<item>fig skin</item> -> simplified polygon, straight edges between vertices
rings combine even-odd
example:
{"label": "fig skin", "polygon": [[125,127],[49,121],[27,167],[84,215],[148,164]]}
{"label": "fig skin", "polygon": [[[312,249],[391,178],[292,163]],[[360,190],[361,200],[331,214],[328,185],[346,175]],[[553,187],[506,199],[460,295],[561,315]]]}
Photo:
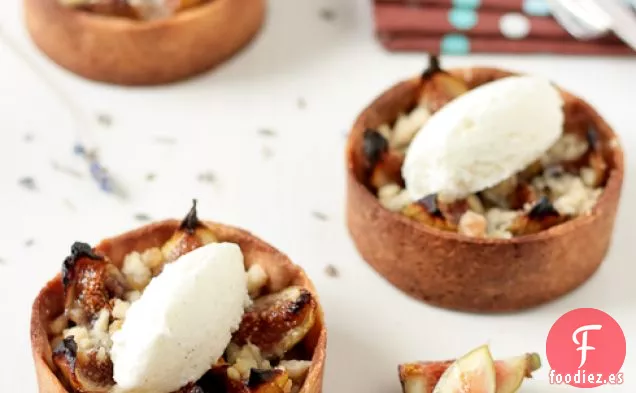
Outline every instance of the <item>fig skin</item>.
{"label": "fig skin", "polygon": [[[403,393],[432,393],[442,375],[455,360],[447,360],[445,361],[429,361],[403,364],[398,367],[399,376]],[[496,384],[497,388],[496,393],[514,393],[520,386],[524,378],[532,378],[532,373],[541,367],[541,363],[540,356],[536,353],[528,353],[517,357],[503,360],[497,360],[494,362],[496,377]]]}
{"label": "fig skin", "polygon": [[107,258],[94,252],[88,244],[75,241],[71,248],[71,255],[64,260],[61,273],[65,297],[65,308],[68,318],[77,324],[85,324],[104,308],[110,309],[110,299],[114,297],[121,297],[128,288],[127,281],[118,268],[111,263]]}
{"label": "fig skin", "polygon": [[76,392],[108,393],[114,384],[112,376],[113,372],[113,366],[110,358],[103,361],[98,360],[96,352],[86,353],[79,352],[73,337],[71,336],[63,340],[53,353],[53,361],[62,375]]}
{"label": "fig skin", "polygon": [[246,310],[238,330],[233,335],[232,342],[240,346],[250,343],[258,347],[265,358],[270,359],[280,357],[295,346],[309,331],[313,326],[316,320],[316,300],[310,292],[300,287],[289,287],[280,292],[260,297]]}
{"label": "fig skin", "polygon": [[197,214],[197,201],[193,200],[191,209],[181,223],[179,229],[161,248],[166,263],[173,262],[181,256],[191,251],[204,245],[218,241],[214,233],[199,221]]}
{"label": "fig skin", "polygon": [[419,96],[419,104],[428,109],[430,113],[434,113],[440,109],[445,105],[460,95],[466,93],[469,89],[467,84],[461,79],[442,69],[440,65],[438,56],[431,54],[429,58],[429,66],[423,73],[421,77],[421,86]]}

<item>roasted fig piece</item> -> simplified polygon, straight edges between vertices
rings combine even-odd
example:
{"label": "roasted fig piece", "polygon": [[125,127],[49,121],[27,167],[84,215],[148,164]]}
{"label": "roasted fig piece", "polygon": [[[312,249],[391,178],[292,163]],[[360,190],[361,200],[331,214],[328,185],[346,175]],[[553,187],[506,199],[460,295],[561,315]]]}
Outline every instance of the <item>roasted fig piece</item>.
{"label": "roasted fig piece", "polygon": [[93,351],[87,353],[79,351],[73,337],[69,336],[63,340],[53,353],[53,361],[59,370],[70,384],[74,391],[78,392],[103,393],[109,392],[114,383],[112,378],[113,372],[113,366],[109,357],[104,353]]}
{"label": "roasted fig piece", "polygon": [[281,357],[303,339],[316,321],[316,301],[309,291],[301,287],[293,286],[285,289],[280,292],[260,297],[246,310],[239,328],[233,337],[232,342],[240,346],[250,343],[258,347],[261,351],[263,357],[269,359]]}
{"label": "roasted fig piece", "polygon": [[372,129],[367,129],[364,134],[363,147],[364,153],[367,163],[367,168],[369,179],[369,184],[376,189],[391,183],[402,184],[401,170],[404,158],[403,153],[390,149],[389,144],[385,137],[380,133]]}
{"label": "roasted fig piece", "polygon": [[[524,378],[532,378],[532,373],[541,367],[541,361],[539,355],[535,353],[530,353],[503,360],[498,360],[494,362],[496,377],[496,393],[515,393],[522,383]],[[439,362],[422,362],[403,364],[398,367],[401,384],[403,393],[429,393],[433,392],[435,387],[443,374],[454,361],[441,361]]]}
{"label": "roasted fig piece", "polygon": [[[416,221],[435,227],[439,229],[451,231],[456,230],[456,225],[453,225],[452,222],[448,221],[439,206],[436,195],[430,195],[406,206],[401,212],[404,215]],[[448,205],[444,207],[448,210]]]}
{"label": "roasted fig piece", "polygon": [[289,385],[291,388],[291,381],[286,371],[281,369],[270,369],[268,370],[252,369],[250,373],[250,377],[248,383],[250,393],[287,393],[285,388]]}
{"label": "roasted fig piece", "polygon": [[438,197],[437,201],[437,205],[443,216],[446,220],[450,224],[455,227],[464,213],[470,209],[469,204],[467,200],[463,199],[451,201],[446,201],[442,200]]}
{"label": "roasted fig piece", "polygon": [[[528,182],[530,180],[525,173],[513,176],[498,184],[481,192],[480,194],[489,206],[493,207],[516,210],[522,208],[528,203],[532,203],[536,201],[537,195]],[[538,168],[531,168],[532,166],[527,169],[533,172],[542,171],[542,166]],[[536,163],[532,165],[538,165]]]}
{"label": "roasted fig piece", "polygon": [[554,207],[547,197],[543,196],[526,215],[522,215],[516,218],[509,229],[515,236],[533,234],[567,221],[568,217],[560,214]]}
{"label": "roasted fig piece", "polygon": [[448,73],[441,68],[439,62],[439,58],[435,55],[431,54],[429,61],[429,65],[422,75],[421,80],[422,85],[419,100],[419,104],[427,109],[432,113],[436,112],[442,107],[455,98],[469,90],[467,84],[462,80]]}
{"label": "roasted fig piece", "polygon": [[218,237],[206,226],[201,223],[197,216],[197,201],[193,199],[193,205],[190,211],[183,220],[179,228],[169,240],[165,243],[161,249],[166,263],[172,262],[181,256],[197,248],[210,243],[216,242]]}
{"label": "roasted fig piece", "polygon": [[533,204],[537,202],[538,196],[535,190],[526,182],[520,182],[515,189],[508,199],[508,204],[511,208],[516,210],[521,209],[528,203]]}
{"label": "roasted fig piece", "polygon": [[180,389],[177,393],[250,393],[250,391],[244,382],[239,380],[230,378],[228,374],[229,365],[224,364],[214,366],[196,382],[192,383],[185,387]]}
{"label": "roasted fig piece", "polygon": [[65,295],[65,310],[68,318],[77,324],[82,324],[87,322],[103,308],[109,308],[109,300],[114,297],[121,297],[127,289],[127,281],[118,268],[104,257],[94,253],[91,247],[87,243],[75,242],[71,248],[71,255],[66,258],[62,267],[62,279]]}

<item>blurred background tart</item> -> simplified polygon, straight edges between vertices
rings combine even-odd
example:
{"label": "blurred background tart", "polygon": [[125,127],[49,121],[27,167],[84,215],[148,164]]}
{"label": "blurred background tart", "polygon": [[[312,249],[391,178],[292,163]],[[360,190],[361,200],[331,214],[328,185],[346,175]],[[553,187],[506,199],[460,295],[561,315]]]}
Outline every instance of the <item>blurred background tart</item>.
{"label": "blurred background tart", "polygon": [[[494,103],[514,100],[513,96],[492,97],[476,91],[514,76],[511,72],[489,68],[442,70],[434,56],[430,66],[421,76],[399,83],[379,96],[359,116],[349,136],[347,152],[347,220],[351,235],[362,257],[392,284],[416,298],[441,307],[474,312],[495,312],[519,310],[545,303],[569,292],[587,280],[601,264],[609,247],[623,179],[623,155],[616,136],[610,127],[591,106],[581,99],[561,90],[554,93],[561,101],[558,114],[560,129],[547,137],[538,132],[525,142],[543,138],[544,152],[495,184],[488,184],[478,177],[448,175],[447,183],[471,191],[460,195],[428,194],[418,174],[429,175],[432,183],[448,172],[449,165],[442,163],[439,170],[412,172],[419,160],[433,166],[446,157],[435,155],[441,150],[454,150],[433,134],[448,132],[442,127],[463,114],[450,112],[476,105],[478,109],[464,120],[466,124],[449,124],[457,130],[456,141],[483,148],[487,164],[498,168],[498,163],[487,161],[498,154],[508,157],[506,161],[524,163],[513,153],[499,151],[522,136],[513,134],[510,139],[481,141],[469,139],[478,127],[471,122],[494,107],[487,101],[468,103],[467,94],[478,94]],[[547,113],[510,114],[504,133],[515,127],[532,131],[534,125],[540,128]],[[492,131],[479,137],[492,138],[498,126],[489,119]],[[469,189],[481,181],[487,187]],[[412,149],[420,149],[421,157],[407,157],[417,155]],[[450,157],[465,163],[464,157]],[[462,167],[465,173],[475,168]],[[520,127],[515,121],[529,123]],[[463,155],[474,154],[468,149]]]}
{"label": "blurred background tart", "polygon": [[153,85],[175,82],[207,71],[226,60],[251,41],[263,23],[266,7],[265,0],[101,0],[97,1],[79,0],[24,0],[25,19],[29,34],[41,51],[57,64],[78,75],[96,81],[125,85]]}

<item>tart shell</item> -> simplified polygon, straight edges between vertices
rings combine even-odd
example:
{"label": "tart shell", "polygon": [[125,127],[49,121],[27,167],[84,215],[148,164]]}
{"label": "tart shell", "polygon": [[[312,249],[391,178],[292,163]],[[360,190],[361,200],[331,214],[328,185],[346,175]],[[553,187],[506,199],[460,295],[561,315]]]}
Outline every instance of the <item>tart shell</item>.
{"label": "tart shell", "polygon": [[[510,312],[534,307],[559,297],[577,288],[595,272],[602,262],[609,248],[622,186],[624,170],[623,154],[613,130],[588,103],[564,91],[566,127],[584,131],[590,122],[596,129],[603,144],[603,154],[609,168],[609,177],[601,197],[589,215],[577,217],[567,222],[536,234],[507,239],[489,239],[473,238],[427,226],[384,208],[376,197],[364,184],[365,159],[362,148],[363,134],[366,128],[375,128],[396,118],[398,114],[416,105],[421,78],[414,78],[397,84],[381,95],[366,108],[357,119],[349,136],[346,154],[347,170],[347,224],[353,240],[363,259],[393,285],[415,298],[439,307],[470,312]],[[486,68],[455,69],[448,72],[465,80],[470,88],[514,74],[503,70]]]}
{"label": "tart shell", "polygon": [[[40,291],[33,305],[31,320],[31,338],[32,350],[40,393],[71,393],[57,377],[53,367],[52,354],[47,328],[52,320],[63,312],[64,298],[61,276],[59,274]],[[288,257],[250,233],[240,229],[206,221],[204,224],[213,230],[220,242],[232,242],[239,245],[244,255],[247,269],[250,262],[256,260],[269,275],[267,287],[268,292],[275,292],[291,285],[297,285],[308,289],[318,299],[314,286],[301,268],[290,261]],[[142,251],[149,248],[161,246],[179,227],[181,221],[167,220],[148,225],[122,235],[102,241],[95,249],[97,253],[108,256],[115,265],[121,267],[124,257],[132,251]],[[311,358],[312,363],[300,393],[321,393],[326,350],[327,333],[322,309],[318,301],[318,310],[316,323],[301,344],[308,354],[313,354]]]}
{"label": "tart shell", "polygon": [[142,21],[82,11],[61,5],[58,0],[24,0],[24,11],[28,32],[39,49],[57,64],[80,76],[97,81],[123,85],[154,85],[175,82],[207,71],[230,57],[250,41],[262,25],[266,9],[265,0],[216,0],[178,12],[171,18],[154,21]]}

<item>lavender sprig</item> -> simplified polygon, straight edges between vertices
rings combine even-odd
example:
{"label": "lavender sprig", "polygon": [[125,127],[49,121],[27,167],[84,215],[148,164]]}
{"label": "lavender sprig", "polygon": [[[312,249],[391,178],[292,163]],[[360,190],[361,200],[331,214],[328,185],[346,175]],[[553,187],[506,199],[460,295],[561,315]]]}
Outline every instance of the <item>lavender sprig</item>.
{"label": "lavender sprig", "polygon": [[[0,41],[3,41],[24,63],[30,67],[33,72],[60,100],[69,110],[73,116],[76,122],[76,128],[75,132],[78,140],[84,140],[91,139],[87,136],[82,136],[83,132],[88,129],[84,114],[79,109],[71,98],[67,96],[63,89],[59,88],[33,60],[8,36],[0,28]],[[108,193],[124,197],[123,190],[117,187],[113,179],[106,169],[100,162],[97,156],[96,149],[88,149],[85,143],[78,142],[74,147],[74,152],[79,155],[83,156],[88,163],[91,176],[98,184],[101,190]]]}
{"label": "lavender sprig", "polygon": [[79,143],[74,146],[74,152],[85,159],[88,163],[91,176],[96,182],[101,190],[107,193],[123,196],[122,189],[118,188],[113,178],[105,167],[101,163],[96,152],[87,150],[86,147]]}

